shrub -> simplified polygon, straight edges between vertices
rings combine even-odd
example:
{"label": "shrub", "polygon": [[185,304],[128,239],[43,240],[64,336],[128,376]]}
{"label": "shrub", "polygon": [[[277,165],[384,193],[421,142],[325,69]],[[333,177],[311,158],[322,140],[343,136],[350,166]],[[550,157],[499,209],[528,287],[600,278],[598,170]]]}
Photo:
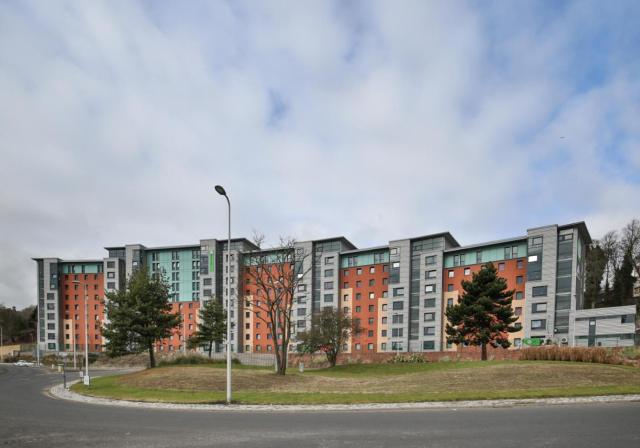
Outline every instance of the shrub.
{"label": "shrub", "polygon": [[[185,365],[191,365],[214,364],[225,364],[227,359],[213,359],[197,354],[189,354],[187,355],[182,355],[173,357],[168,359],[164,359],[159,362],[158,366]],[[237,365],[241,364],[239,360],[234,358],[231,363]]]}
{"label": "shrub", "polygon": [[520,352],[520,360],[564,361],[581,362],[612,364],[623,364],[624,360],[621,349],[617,348],[589,347],[564,347],[552,345],[548,346],[524,348]]}
{"label": "shrub", "polygon": [[424,363],[428,362],[421,354],[415,353],[410,354],[397,354],[391,358],[389,358],[386,362],[391,364],[404,363]]}

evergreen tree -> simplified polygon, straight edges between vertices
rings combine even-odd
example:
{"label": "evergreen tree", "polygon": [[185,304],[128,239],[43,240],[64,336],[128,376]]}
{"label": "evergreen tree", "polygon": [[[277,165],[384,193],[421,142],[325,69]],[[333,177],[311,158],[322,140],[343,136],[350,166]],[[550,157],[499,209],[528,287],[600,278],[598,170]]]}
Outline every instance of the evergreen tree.
{"label": "evergreen tree", "polygon": [[600,297],[602,289],[602,282],[607,262],[605,254],[601,247],[597,244],[588,250],[586,257],[585,291],[585,308],[590,308],[595,307],[597,303],[601,300]]}
{"label": "evergreen tree", "polygon": [[226,332],[226,312],[221,304],[216,299],[212,299],[205,302],[203,306],[199,311],[200,320],[197,331],[188,339],[188,348],[195,348],[202,345],[208,345],[208,354],[211,359],[213,344],[214,342],[219,344],[223,342]]}
{"label": "evergreen tree", "polygon": [[106,294],[107,301],[105,306],[108,322],[104,325],[103,334],[107,341],[106,347],[109,355],[115,356],[133,352],[148,350],[151,368],[155,367],[154,345],[156,341],[169,337],[172,329],[178,326],[181,321],[180,315],[171,313],[171,306],[169,302],[169,285],[165,278],[159,276],[149,277],[146,269],[140,269],[131,276],[124,289]]}
{"label": "evergreen tree", "polygon": [[473,274],[471,281],[462,281],[463,293],[458,304],[449,306],[445,313],[448,320],[446,327],[447,341],[451,343],[461,344],[465,343],[481,347],[483,361],[487,359],[487,346],[508,348],[510,344],[507,333],[519,331],[519,328],[511,325],[518,319],[514,315],[511,304],[514,290],[507,290],[507,283],[505,279],[498,276],[497,270],[491,262],[483,265],[479,272]]}

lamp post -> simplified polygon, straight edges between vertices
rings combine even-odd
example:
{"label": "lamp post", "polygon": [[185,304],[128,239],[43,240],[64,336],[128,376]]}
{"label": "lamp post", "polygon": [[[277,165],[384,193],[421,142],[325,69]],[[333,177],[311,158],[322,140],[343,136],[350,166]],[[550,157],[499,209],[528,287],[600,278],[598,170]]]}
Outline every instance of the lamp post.
{"label": "lamp post", "polygon": [[[83,283],[84,289],[84,305],[85,335],[85,369],[84,373],[83,382],[86,386],[90,385],[89,366],[89,339],[88,334],[89,330],[88,319],[88,300],[87,289],[88,285]],[[73,284],[80,284],[80,281],[74,279]],[[75,339],[74,342],[75,345]]]}
{"label": "lamp post", "polygon": [[230,271],[229,267],[231,247],[231,230],[230,207],[230,201],[224,188],[216,184],[215,189],[217,193],[225,197],[228,205],[228,233],[227,256],[226,286],[227,292],[226,304],[227,310],[227,344],[226,348],[227,352],[227,383],[226,398],[227,404],[230,404],[232,396],[231,391],[231,336],[230,309],[231,301],[230,297],[231,293],[230,283]]}
{"label": "lamp post", "polygon": [[4,362],[3,339],[3,330],[1,325],[0,327],[0,362]]}
{"label": "lamp post", "polygon": [[75,329],[75,322],[72,322],[71,327],[71,337],[73,345],[73,360],[74,364],[73,365],[75,371],[77,368],[77,354],[76,350]]}

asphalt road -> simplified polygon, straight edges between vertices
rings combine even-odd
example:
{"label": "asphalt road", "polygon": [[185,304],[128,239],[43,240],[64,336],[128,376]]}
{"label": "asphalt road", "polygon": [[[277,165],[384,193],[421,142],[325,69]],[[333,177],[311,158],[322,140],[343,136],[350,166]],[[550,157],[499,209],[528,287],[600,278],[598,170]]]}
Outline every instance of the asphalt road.
{"label": "asphalt road", "polygon": [[640,447],[640,403],[521,407],[496,409],[482,409],[395,411],[230,413],[198,411],[153,410],[82,404],[51,398],[45,394],[49,386],[61,382],[60,374],[49,373],[43,369],[0,365],[0,446],[39,447],[229,447],[250,446],[275,447],[448,447]]}

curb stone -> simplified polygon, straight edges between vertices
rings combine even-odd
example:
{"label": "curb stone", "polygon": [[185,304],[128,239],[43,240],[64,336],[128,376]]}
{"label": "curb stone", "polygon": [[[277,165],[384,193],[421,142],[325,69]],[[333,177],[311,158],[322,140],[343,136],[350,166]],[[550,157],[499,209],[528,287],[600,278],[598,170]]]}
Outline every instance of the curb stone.
{"label": "curb stone", "polygon": [[[312,411],[395,410],[461,409],[470,408],[505,408],[519,406],[546,405],[560,405],[602,403],[640,402],[640,394],[599,396],[525,399],[480,400],[403,403],[378,403],[345,405],[337,404],[315,405],[245,405],[237,404],[233,405],[215,404],[190,404],[143,402],[102,398],[82,395],[64,388],[63,384],[58,384],[49,389],[50,394],[56,398],[88,404],[150,409],[190,410],[234,412],[271,412],[276,411],[289,412]],[[75,381],[69,385],[79,381]]]}

